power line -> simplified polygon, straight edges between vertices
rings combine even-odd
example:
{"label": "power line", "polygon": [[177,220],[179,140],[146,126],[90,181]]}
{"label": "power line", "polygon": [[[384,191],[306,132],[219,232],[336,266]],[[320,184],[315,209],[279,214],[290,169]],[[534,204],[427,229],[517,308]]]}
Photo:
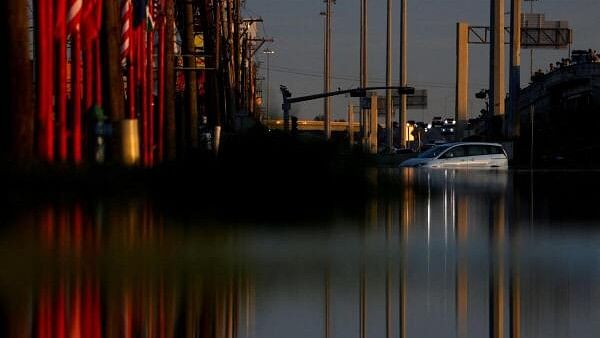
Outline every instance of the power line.
{"label": "power line", "polygon": [[[307,70],[303,70],[291,68],[278,66],[271,66],[271,71],[278,73],[290,74],[323,79],[323,74],[313,71]],[[442,88],[453,89],[455,88],[454,84],[449,83],[433,82],[420,82],[418,81],[413,83],[416,85],[434,88]],[[350,81],[358,83],[360,78],[354,76],[346,75],[336,75],[331,77],[333,79],[346,81]],[[370,78],[369,81],[376,83],[385,84],[385,79],[379,78]],[[481,84],[473,84],[472,87],[485,87],[485,85]]]}

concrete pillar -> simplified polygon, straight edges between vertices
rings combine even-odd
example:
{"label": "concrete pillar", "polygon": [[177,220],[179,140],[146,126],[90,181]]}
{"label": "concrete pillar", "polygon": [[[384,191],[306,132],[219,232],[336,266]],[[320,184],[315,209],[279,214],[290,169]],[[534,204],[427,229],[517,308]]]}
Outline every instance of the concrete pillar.
{"label": "concrete pillar", "polygon": [[491,0],[491,38],[490,61],[490,108],[494,116],[504,116],[505,112],[505,75],[504,71],[505,59],[504,42],[505,44],[504,33],[505,22],[504,18],[505,12],[504,0]]}
{"label": "concrete pillar", "polygon": [[520,90],[520,78],[521,56],[521,0],[511,0],[511,45],[510,82],[509,88],[510,92],[510,101],[509,112],[507,120],[507,135],[512,138],[520,136],[520,120],[519,116],[518,105]]}
{"label": "concrete pillar", "polygon": [[378,95],[371,95],[371,106],[369,120],[369,133],[368,137],[369,153],[374,154],[378,153],[378,101]]}
{"label": "concrete pillar", "polygon": [[456,52],[456,86],[455,111],[456,131],[455,129],[456,140],[459,141],[464,137],[464,131],[468,118],[468,100],[469,78],[469,48],[468,44],[469,26],[467,22],[459,22],[457,25]]}

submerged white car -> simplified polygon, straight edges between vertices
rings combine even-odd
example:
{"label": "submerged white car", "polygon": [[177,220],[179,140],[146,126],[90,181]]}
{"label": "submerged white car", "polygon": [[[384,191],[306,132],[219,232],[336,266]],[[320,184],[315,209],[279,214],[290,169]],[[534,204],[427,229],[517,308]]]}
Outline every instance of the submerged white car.
{"label": "submerged white car", "polygon": [[460,142],[441,145],[430,149],[420,154],[416,158],[412,158],[401,163],[400,167],[450,168],[453,169],[504,169],[508,168],[508,157],[502,145],[495,143],[469,142]]}

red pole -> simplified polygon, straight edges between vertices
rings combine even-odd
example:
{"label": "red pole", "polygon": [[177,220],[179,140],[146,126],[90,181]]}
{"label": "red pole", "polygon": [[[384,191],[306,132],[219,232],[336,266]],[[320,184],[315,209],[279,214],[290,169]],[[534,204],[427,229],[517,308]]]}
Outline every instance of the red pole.
{"label": "red pole", "polygon": [[148,136],[148,98],[147,87],[146,58],[145,51],[146,53],[146,42],[145,40],[146,34],[144,27],[145,23],[140,24],[140,40],[140,55],[139,53],[140,69],[141,100],[142,122],[142,144],[143,162],[145,166],[149,166],[147,149],[149,141]]}
{"label": "red pole", "polygon": [[82,111],[81,125],[82,135],[81,143],[82,143],[82,157],[83,159],[83,154],[88,152],[88,148],[83,146],[85,144],[89,144],[91,135],[88,135],[88,129],[89,121],[91,117],[90,113],[94,104],[95,92],[94,94],[95,75],[95,71],[93,67],[95,66],[94,57],[93,44],[88,35],[90,33],[85,31],[82,35],[82,44],[84,45],[83,54],[83,64],[84,76],[83,80],[84,104]]}
{"label": "red pole", "polygon": [[124,18],[124,20],[128,22],[128,30],[124,33],[128,35],[129,39],[128,53],[128,75],[127,82],[129,109],[129,119],[135,119],[136,117],[135,99],[136,95],[135,85],[136,81],[135,76],[135,65],[137,41],[135,31],[132,26],[133,24],[133,18],[131,6],[131,1],[128,5],[129,10]]}
{"label": "red pole", "polygon": [[95,103],[100,107],[102,107],[103,101],[102,94],[103,90],[102,85],[103,84],[102,77],[101,44],[100,46],[101,33],[103,18],[103,5],[101,0],[96,0],[95,9],[95,15],[96,23],[94,27],[94,40],[93,45],[94,51],[95,69]]}
{"label": "red pole", "polygon": [[64,163],[68,160],[68,146],[67,115],[67,61],[66,48],[67,36],[65,19],[66,11],[66,0],[58,0],[56,5],[57,13],[57,17],[61,22],[56,29],[57,81],[57,88],[56,107],[58,123],[58,156],[60,161]]}
{"label": "red pole", "polygon": [[129,67],[127,83],[128,91],[129,113],[129,118],[134,120],[136,116],[135,111],[135,70],[133,62],[134,56],[133,38],[129,41],[132,43],[128,64],[129,62]]}
{"label": "red pole", "polygon": [[95,87],[95,101],[97,105],[101,107],[103,103],[102,90],[102,86],[103,82],[102,80],[101,53],[100,40],[101,39],[97,38],[94,43],[95,55],[95,69],[96,73],[95,76],[96,80]]}
{"label": "red pole", "polygon": [[48,40],[47,45],[49,49],[46,53],[48,54],[47,71],[47,82],[48,90],[46,94],[46,102],[47,112],[45,124],[47,129],[45,143],[46,141],[47,157],[48,161],[51,162],[54,160],[54,109],[53,98],[54,90],[53,80],[54,76],[53,72],[54,66],[53,38],[54,22],[54,4],[52,0],[48,0],[48,16],[46,36]]}
{"label": "red pole", "polygon": [[165,62],[166,64],[165,55],[165,18],[163,17],[160,24],[159,31],[159,41],[158,80],[158,93],[157,97],[158,111],[158,161],[162,163],[164,156],[164,110],[165,106],[164,102],[165,88]]}
{"label": "red pole", "polygon": [[38,65],[37,86],[38,138],[38,151],[41,158],[46,161],[51,162],[53,159],[53,109],[52,102],[53,86],[52,82],[53,56],[53,45],[52,47],[53,35],[52,19],[53,5],[51,0],[38,0],[37,13],[38,34],[37,37],[37,60]]}
{"label": "red pole", "polygon": [[81,103],[82,95],[81,81],[82,79],[81,56],[81,35],[79,29],[72,33],[73,40],[72,49],[72,66],[73,72],[72,81],[72,88],[73,96],[72,94],[73,108],[73,137],[72,141],[73,149],[73,155],[75,164],[80,164],[82,161],[82,128],[81,123],[82,107]]}
{"label": "red pole", "polygon": [[147,49],[147,72],[148,76],[147,83],[148,88],[147,93],[148,120],[147,143],[146,147],[147,157],[147,162],[148,166],[153,166],[154,127],[154,73],[153,64],[154,42],[154,30],[148,30]]}
{"label": "red pole", "polygon": [[85,73],[84,80],[84,113],[87,114],[91,108],[94,102],[94,71],[93,67],[95,64],[93,58],[92,42],[85,38],[85,46],[83,52],[83,65]]}

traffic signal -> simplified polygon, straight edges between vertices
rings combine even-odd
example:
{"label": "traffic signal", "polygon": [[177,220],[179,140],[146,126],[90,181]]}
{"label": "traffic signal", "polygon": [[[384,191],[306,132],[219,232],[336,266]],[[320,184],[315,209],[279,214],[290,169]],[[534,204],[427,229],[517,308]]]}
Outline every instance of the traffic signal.
{"label": "traffic signal", "polygon": [[293,95],[291,93],[286,86],[282,85],[280,85],[280,89],[284,98],[289,98]]}

